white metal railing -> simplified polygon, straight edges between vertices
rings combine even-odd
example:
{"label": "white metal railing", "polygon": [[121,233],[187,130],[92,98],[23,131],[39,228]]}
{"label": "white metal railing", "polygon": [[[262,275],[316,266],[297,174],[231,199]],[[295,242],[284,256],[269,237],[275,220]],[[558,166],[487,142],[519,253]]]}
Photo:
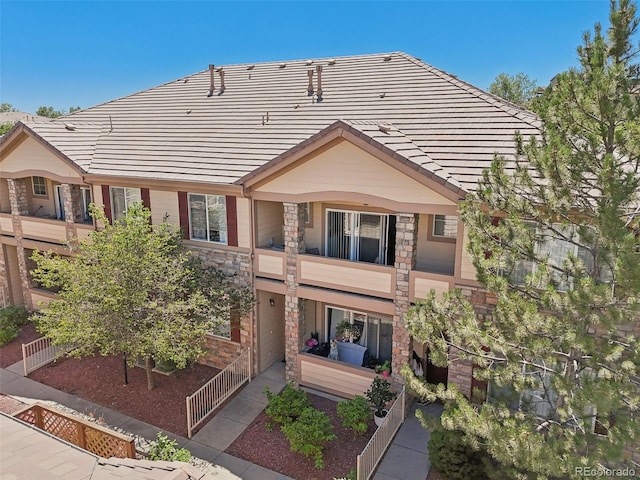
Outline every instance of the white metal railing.
{"label": "white metal railing", "polygon": [[405,419],[405,386],[392,406],[389,410],[382,425],[377,429],[366,446],[357,458],[357,480],[367,480],[370,478],[386,450],[393,439],[397,431]]}
{"label": "white metal railing", "polygon": [[197,427],[212,412],[240,387],[246,382],[251,380],[250,355],[249,349],[241,352],[238,358],[221,371],[192,395],[186,397],[187,420],[188,438],[192,437],[193,429]]}
{"label": "white metal railing", "polygon": [[42,337],[26,344],[22,344],[22,349],[24,369],[24,375],[26,376],[31,372],[55,360],[64,349],[64,348],[58,346],[52,345],[50,339],[46,337]]}

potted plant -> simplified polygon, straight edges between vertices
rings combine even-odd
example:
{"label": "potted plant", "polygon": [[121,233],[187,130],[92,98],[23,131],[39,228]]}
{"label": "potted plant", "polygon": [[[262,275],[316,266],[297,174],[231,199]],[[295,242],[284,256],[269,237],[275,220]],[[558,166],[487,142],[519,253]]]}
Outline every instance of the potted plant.
{"label": "potted plant", "polygon": [[391,370],[391,364],[389,360],[385,360],[381,365],[376,366],[375,371],[382,374],[384,378],[388,378],[390,376]]}
{"label": "potted plant", "polygon": [[396,393],[391,391],[391,385],[386,379],[379,377],[375,377],[370,387],[365,394],[367,400],[371,403],[374,408],[374,420],[377,426],[381,426],[387,414],[387,410],[385,408],[388,402],[392,400],[396,397]]}
{"label": "potted plant", "polygon": [[346,320],[344,320],[338,324],[336,328],[336,337],[343,341],[347,341],[352,343],[360,338],[361,334],[361,329],[358,325],[352,324]]}

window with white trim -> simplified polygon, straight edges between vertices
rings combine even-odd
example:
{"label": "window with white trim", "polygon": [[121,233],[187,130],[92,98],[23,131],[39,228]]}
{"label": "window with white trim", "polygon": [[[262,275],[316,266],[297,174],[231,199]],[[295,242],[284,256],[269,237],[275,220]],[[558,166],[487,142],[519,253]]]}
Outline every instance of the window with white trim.
{"label": "window with white trim", "polygon": [[437,214],[433,215],[432,236],[437,237],[451,239],[455,239],[457,236],[458,220],[457,216],[447,215],[441,215]]}
{"label": "window with white trim", "polygon": [[112,218],[114,221],[122,219],[125,215],[129,207],[134,203],[142,201],[140,188],[118,187],[110,187]]}
{"label": "window with white trim", "polygon": [[[537,235],[540,240],[536,243],[535,253],[538,258],[548,258],[551,276],[556,283],[558,291],[565,291],[573,287],[573,278],[568,278],[561,272],[564,263],[571,254],[582,261],[588,272],[593,268],[594,260],[592,254],[587,248],[580,245],[580,240],[573,226],[554,225],[554,229],[567,239],[561,238],[557,234],[542,228],[537,228]],[[517,285],[523,285],[527,275],[535,274],[537,270],[537,264],[530,260],[519,260],[508,277]],[[612,280],[611,271],[604,265],[599,273],[599,281],[607,283]],[[535,228],[532,223],[531,228]]]}
{"label": "window with white trim", "polygon": [[227,339],[231,339],[231,321],[230,316],[226,315],[223,319],[215,318],[213,327],[209,333],[210,335],[215,336],[221,337]]}
{"label": "window with white trim", "polygon": [[227,230],[226,203],[226,197],[222,195],[216,195],[194,194],[188,194],[189,214],[190,238],[194,240],[199,240],[224,244],[228,243]]}
{"label": "window with white trim", "polygon": [[391,318],[375,314],[354,311],[332,306],[326,306],[326,335],[328,340],[336,338],[336,329],[339,324],[344,321],[357,326],[362,333],[356,343],[367,348],[369,357],[375,357],[379,362],[383,362],[392,358],[392,338],[393,326]]}
{"label": "window with white trim", "polygon": [[91,218],[89,206],[91,202],[91,193],[90,188],[85,187],[81,187],[82,208],[83,210],[83,221],[91,223],[93,219]]}
{"label": "window with white trim", "polygon": [[31,176],[32,182],[33,195],[40,196],[46,196],[47,194],[46,185],[46,181],[45,177],[39,176]]}

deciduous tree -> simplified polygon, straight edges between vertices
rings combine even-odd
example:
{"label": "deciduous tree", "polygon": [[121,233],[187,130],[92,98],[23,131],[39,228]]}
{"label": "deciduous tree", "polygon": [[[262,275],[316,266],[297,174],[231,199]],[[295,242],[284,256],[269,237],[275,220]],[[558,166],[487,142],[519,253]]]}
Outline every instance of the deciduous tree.
{"label": "deciduous tree", "polygon": [[247,314],[253,304],[249,287],[235,286],[232,279],[217,269],[203,265],[182,247],[180,231],[167,223],[150,225],[150,211],[139,204],[134,204],[123,219],[110,226],[103,214],[94,208],[93,213],[105,226],[103,230],[92,233],[90,239],[72,246],[72,257],[62,257],[47,253],[34,252],[33,259],[38,267],[32,272],[34,280],[47,287],[61,286],[58,298],[42,308],[37,319],[38,330],[57,344],[70,346],[70,356],[81,357],[98,353],[104,355],[124,353],[131,365],[139,357],[147,359],[147,374],[149,390],[154,387],[150,359],[172,361],[181,369],[203,354],[205,335],[213,330],[216,324]]}
{"label": "deciduous tree", "polygon": [[582,473],[617,464],[632,466],[625,455],[640,448],[640,258],[638,242],[640,227],[640,99],[638,92],[638,47],[632,43],[639,24],[635,4],[627,0],[611,3],[610,27],[606,33],[596,24],[594,34],[584,34],[584,45],[578,48],[580,67],[557,76],[557,83],[534,102],[543,124],[540,138],[518,139],[517,163],[498,156],[463,205],[460,214],[468,232],[469,248],[479,281],[496,303],[488,315],[481,313],[459,289],[437,298],[434,293],[413,308],[406,319],[412,336],[428,345],[435,363],[452,367],[462,360],[474,365],[474,377],[489,382],[489,401],[476,407],[452,384],[448,388],[428,386],[407,375],[410,384],[421,396],[443,399],[449,406],[441,421],[446,429],[464,431],[468,444],[483,447],[501,465],[500,472],[525,472],[531,478],[583,478]]}
{"label": "deciduous tree", "polygon": [[534,96],[538,87],[535,80],[531,79],[527,74],[520,72],[513,76],[505,73],[500,73],[489,87],[489,92],[493,94],[501,97],[515,104],[525,107],[527,107],[530,101]]}

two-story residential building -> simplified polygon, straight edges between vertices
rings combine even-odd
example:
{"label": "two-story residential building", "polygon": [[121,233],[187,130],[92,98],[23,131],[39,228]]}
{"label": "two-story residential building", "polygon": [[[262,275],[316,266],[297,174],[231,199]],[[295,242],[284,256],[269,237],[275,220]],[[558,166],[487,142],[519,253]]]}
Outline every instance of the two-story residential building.
{"label": "two-story residential building", "polygon": [[[471,366],[461,364],[445,370],[430,366],[424,347],[412,341],[402,320],[410,305],[432,289],[441,292],[461,286],[481,309],[486,303],[465,248],[465,230],[457,216],[458,206],[496,154],[513,157],[515,131],[527,136],[538,134],[539,120],[528,112],[403,53],[399,53],[216,67],[52,121],[19,123],[0,142],[0,301],[32,308],[54,296],[29,280],[29,255],[34,248],[66,251],[62,243],[74,237],[85,238],[94,227],[86,213],[89,202],[104,206],[108,218],[117,219],[131,202],[141,201],[151,209],[153,223],[165,220],[183,228],[185,243],[192,252],[252,286],[257,300],[253,313],[208,337],[209,354],[203,361],[223,367],[244,348],[251,349],[255,374],[284,359],[288,380],[345,396],[366,391],[375,373],[368,367],[390,360],[395,375],[417,353],[428,381],[450,381],[471,393]],[[315,335],[321,343],[334,339],[338,323],[348,321],[362,330],[355,358],[339,350],[338,360],[310,352],[306,342]]]}

